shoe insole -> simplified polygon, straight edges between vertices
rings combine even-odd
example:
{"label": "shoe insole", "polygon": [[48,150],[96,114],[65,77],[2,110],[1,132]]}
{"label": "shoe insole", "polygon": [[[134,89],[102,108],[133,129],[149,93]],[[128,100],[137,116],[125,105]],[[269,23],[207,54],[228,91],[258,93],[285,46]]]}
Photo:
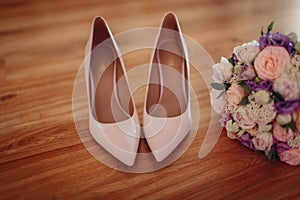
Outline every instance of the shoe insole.
{"label": "shoe insole", "polygon": [[104,123],[113,123],[127,119],[133,114],[133,105],[130,92],[128,86],[127,81],[125,78],[121,63],[114,43],[112,40],[104,20],[96,19],[94,26],[94,31],[93,35],[90,68],[90,84],[92,101],[95,117],[97,117],[98,121]]}
{"label": "shoe insole", "polygon": [[101,60],[101,56],[105,56],[106,61],[113,60],[113,62],[107,66],[102,61],[98,62],[98,65],[94,63],[95,69],[91,72],[96,76],[101,76],[94,81],[95,87],[95,98],[94,104],[95,114],[99,122],[106,123],[113,123],[125,120],[132,116],[133,112],[133,104],[131,99],[131,95],[128,86],[127,81],[124,76],[124,74],[119,58],[113,58],[114,52],[109,52],[109,47],[104,49],[100,50],[99,49],[97,54],[100,58],[95,60]]}
{"label": "shoe insole", "polygon": [[176,18],[172,15],[167,15],[162,23],[152,63],[150,75],[150,80],[147,97],[146,108],[148,113],[154,116],[161,117],[173,117],[178,116],[184,112],[187,106],[187,91],[188,93],[186,63],[181,37],[179,33],[180,30]]}
{"label": "shoe insole", "polygon": [[150,79],[152,83],[149,84],[147,104],[146,106],[147,112],[153,116],[160,117],[173,117],[177,116],[181,114],[185,111],[187,104],[186,86],[185,69],[185,60],[181,56],[166,50],[157,50],[155,54],[152,66],[151,77]]}

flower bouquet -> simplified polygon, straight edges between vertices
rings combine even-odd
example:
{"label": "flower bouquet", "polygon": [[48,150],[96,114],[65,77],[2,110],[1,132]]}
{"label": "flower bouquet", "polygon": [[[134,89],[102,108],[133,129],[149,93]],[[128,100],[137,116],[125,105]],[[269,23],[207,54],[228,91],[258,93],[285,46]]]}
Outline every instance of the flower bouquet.
{"label": "flower bouquet", "polygon": [[274,33],[271,32],[274,22],[272,22],[268,27],[265,33],[262,27],[260,39],[233,48],[232,58],[227,59],[222,57],[220,63],[213,65],[213,79],[211,95],[212,105],[215,111],[221,114],[220,124],[226,128],[228,138],[240,140],[241,144],[255,151],[264,151],[265,155],[271,160],[278,158],[292,166],[300,165],[300,44],[295,33],[283,34],[278,32]]}

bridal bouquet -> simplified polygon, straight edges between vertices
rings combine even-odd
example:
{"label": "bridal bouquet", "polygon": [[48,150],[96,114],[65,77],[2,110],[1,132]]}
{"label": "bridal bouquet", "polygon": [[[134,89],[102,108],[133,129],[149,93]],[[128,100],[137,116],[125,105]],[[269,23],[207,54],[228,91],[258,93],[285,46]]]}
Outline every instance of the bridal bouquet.
{"label": "bridal bouquet", "polygon": [[220,124],[226,128],[228,138],[240,140],[241,144],[255,151],[264,151],[265,155],[272,161],[276,157],[292,166],[300,165],[300,44],[295,33],[285,34],[277,32],[272,34],[273,21],[268,27],[266,32],[262,29],[259,39],[234,48],[232,56],[228,59],[222,57],[220,63],[213,65],[213,79],[211,95],[212,105],[215,111],[221,114]]}

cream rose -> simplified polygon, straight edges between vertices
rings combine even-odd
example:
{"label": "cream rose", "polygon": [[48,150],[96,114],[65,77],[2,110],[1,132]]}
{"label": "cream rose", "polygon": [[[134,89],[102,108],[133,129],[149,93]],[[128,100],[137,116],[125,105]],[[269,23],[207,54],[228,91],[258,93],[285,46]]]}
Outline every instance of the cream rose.
{"label": "cream rose", "polygon": [[227,95],[227,101],[232,105],[239,105],[241,101],[244,97],[246,93],[246,92],[243,87],[238,84],[239,83],[234,82],[229,88],[226,93]]}
{"label": "cream rose", "polygon": [[222,83],[230,79],[233,71],[233,65],[231,63],[230,64],[226,58],[222,57],[220,61],[220,63],[215,64],[213,67],[213,80],[218,83]]}
{"label": "cream rose", "polygon": [[228,132],[232,133],[236,133],[240,130],[239,125],[235,122],[233,122],[232,118],[230,121],[229,119],[226,123],[226,127],[225,127]]}
{"label": "cream rose", "polygon": [[290,123],[292,118],[290,114],[282,115],[283,114],[278,114],[276,118],[276,122],[280,125],[285,125],[289,123]]}
{"label": "cream rose", "polygon": [[291,149],[284,151],[283,152],[279,154],[280,160],[285,162],[290,165],[295,166],[300,165],[300,150],[295,148],[291,148]]}
{"label": "cream rose", "polygon": [[270,96],[268,92],[264,90],[260,90],[256,92],[253,96],[255,100],[255,102],[261,105],[265,105],[265,104],[269,103],[270,99]]}
{"label": "cream rose", "polygon": [[265,48],[257,55],[257,56],[254,62],[254,67],[259,77],[264,80],[266,79],[273,80],[279,77],[284,71],[286,66],[290,61],[290,57],[288,53],[285,48],[277,46],[269,46]]}
{"label": "cream rose", "polygon": [[247,111],[245,106],[240,106],[233,114],[233,119],[238,123],[241,128],[247,130],[247,129],[251,129],[257,124],[249,119]]}
{"label": "cream rose", "polygon": [[235,47],[233,51],[233,52],[237,57],[239,61],[247,64],[251,64],[260,51],[259,52],[259,47],[258,42],[254,40],[254,41],[247,43],[244,44],[240,46]]}
{"label": "cream rose", "polygon": [[263,151],[267,149],[270,150],[273,143],[273,137],[271,133],[269,132],[261,132],[263,133],[258,133],[252,140],[253,143],[256,149],[261,150]]}
{"label": "cream rose", "polygon": [[278,140],[283,142],[287,142],[288,140],[289,139],[294,137],[294,134],[292,130],[290,128],[288,132],[289,133],[287,133],[285,128],[278,124],[279,123],[274,122],[273,125],[273,136]]}

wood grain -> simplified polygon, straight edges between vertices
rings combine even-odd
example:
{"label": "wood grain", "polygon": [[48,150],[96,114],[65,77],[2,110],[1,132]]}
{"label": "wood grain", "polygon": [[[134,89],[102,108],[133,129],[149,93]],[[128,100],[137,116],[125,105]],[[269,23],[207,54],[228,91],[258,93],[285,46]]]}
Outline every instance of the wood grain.
{"label": "wood grain", "polygon": [[[230,56],[233,47],[244,42],[257,38],[262,25],[266,26],[270,21],[275,20],[275,30],[283,32],[293,31],[300,34],[300,2],[296,0],[285,1],[281,0],[268,1],[210,0],[197,1],[193,0],[138,1],[128,0],[75,0],[71,1],[4,0],[0,1],[0,199],[256,199],[300,199],[300,168],[291,167],[278,161],[270,164],[263,154],[250,151],[235,141],[229,139],[223,134],[212,152],[203,159],[198,159],[198,153],[208,126],[208,115],[201,118],[197,135],[191,146],[185,154],[170,166],[155,172],[144,174],[133,174],[121,172],[107,167],[92,157],[81,142],[77,134],[72,115],[72,92],[75,76],[84,57],[84,47],[89,35],[89,28],[94,16],[100,15],[105,17],[114,33],[117,33],[134,28],[159,26],[164,13],[168,11],[174,11],[180,20],[184,33],[199,42],[217,62],[221,56]],[[201,110],[209,109],[209,95],[201,78],[192,70],[192,84],[198,86],[196,92]],[[149,52],[144,52],[142,56],[133,53],[124,57],[128,71],[135,66],[149,61]],[[141,118],[145,91],[139,90],[133,95]]]}

